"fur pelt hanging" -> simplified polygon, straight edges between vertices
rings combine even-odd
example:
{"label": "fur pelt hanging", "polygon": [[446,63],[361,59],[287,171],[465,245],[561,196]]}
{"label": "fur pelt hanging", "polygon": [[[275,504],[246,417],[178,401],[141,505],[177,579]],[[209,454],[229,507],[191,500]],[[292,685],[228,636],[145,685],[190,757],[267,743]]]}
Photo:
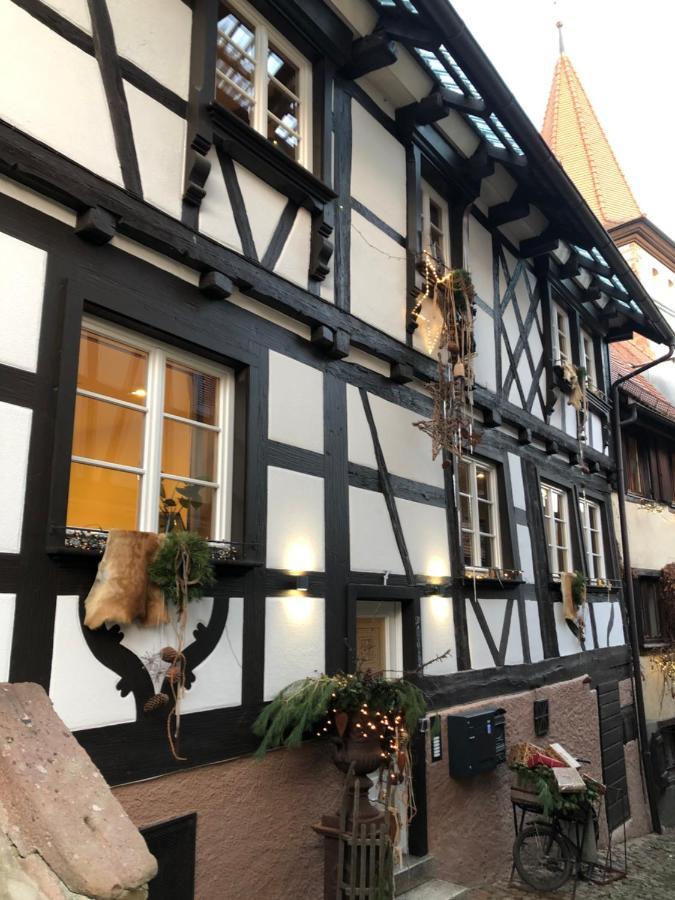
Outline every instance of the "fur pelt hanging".
{"label": "fur pelt hanging", "polygon": [[572,627],[580,641],[584,641],[585,631],[584,606],[586,599],[586,591],[585,584],[579,587],[579,595],[575,603],[574,587],[577,577],[577,573],[573,572],[563,572],[560,577],[561,579],[561,591],[563,603],[563,614],[565,619]]}
{"label": "fur pelt hanging", "polygon": [[151,627],[170,622],[163,591],[149,580],[148,568],[157,553],[164,535],[135,531],[111,530],[108,535],[105,551],[98,568],[96,579],[85,602],[85,625],[91,629],[97,629],[106,622],[128,624],[136,620],[143,626]]}
{"label": "fur pelt hanging", "polygon": [[565,362],[562,367],[562,378],[569,390],[568,401],[568,405],[572,406],[578,411],[581,409],[583,401],[583,372],[569,362]]}

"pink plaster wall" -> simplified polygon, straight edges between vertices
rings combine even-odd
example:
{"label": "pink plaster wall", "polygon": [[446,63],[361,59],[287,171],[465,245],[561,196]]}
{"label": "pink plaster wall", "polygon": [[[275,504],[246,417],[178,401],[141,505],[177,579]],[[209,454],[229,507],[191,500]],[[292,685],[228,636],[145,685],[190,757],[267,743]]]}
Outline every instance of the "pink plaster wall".
{"label": "pink plaster wall", "polygon": [[[430,850],[436,861],[438,876],[459,884],[476,884],[509,876],[511,863],[511,853],[514,836],[510,792],[512,774],[507,765],[500,765],[493,772],[465,779],[452,779],[448,772],[447,728],[442,728],[443,760],[428,765],[427,780]],[[601,762],[597,697],[582,677],[571,681],[516,695],[494,698],[488,702],[455,707],[443,713],[483,707],[503,707],[506,711],[507,750],[514,743],[528,740],[540,745],[558,741],[572,753],[592,761],[582,771],[601,779]],[[533,700],[549,698],[550,729],[546,738],[535,738],[533,722]]]}
{"label": "pink plaster wall", "polygon": [[310,828],[323,814],[338,809],[342,778],[330,761],[330,749],[324,744],[315,743],[296,750],[271,753],[262,761],[245,758],[115,788],[114,793],[136,825],[142,827],[197,811],[196,900],[288,900],[292,898],[319,900],[323,895],[323,842]]}

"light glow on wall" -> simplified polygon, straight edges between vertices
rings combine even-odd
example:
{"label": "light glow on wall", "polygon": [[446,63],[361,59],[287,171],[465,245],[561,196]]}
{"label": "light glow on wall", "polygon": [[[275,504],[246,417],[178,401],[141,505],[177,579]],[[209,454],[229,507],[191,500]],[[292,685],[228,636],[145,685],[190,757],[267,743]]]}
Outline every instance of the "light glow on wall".
{"label": "light glow on wall", "polygon": [[299,575],[314,570],[314,555],[311,546],[307,541],[301,540],[294,542],[287,547],[285,553],[285,568],[293,575]]}
{"label": "light glow on wall", "polygon": [[427,564],[427,577],[433,582],[449,576],[449,568],[445,560],[438,556],[435,556],[430,558]]}
{"label": "light glow on wall", "polygon": [[449,622],[451,615],[451,599],[449,598],[438,595],[432,595],[430,598],[430,608],[434,621],[439,624]]}
{"label": "light glow on wall", "polygon": [[314,598],[310,597],[303,593],[299,592],[282,598],[286,618],[290,621],[296,624],[306,624],[312,617],[313,606],[315,602]]}

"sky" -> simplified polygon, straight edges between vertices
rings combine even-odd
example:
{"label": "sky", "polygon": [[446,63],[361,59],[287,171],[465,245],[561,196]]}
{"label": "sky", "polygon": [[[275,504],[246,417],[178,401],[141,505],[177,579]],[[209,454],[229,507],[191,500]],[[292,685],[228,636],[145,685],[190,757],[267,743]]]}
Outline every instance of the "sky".
{"label": "sky", "polygon": [[482,0],[450,0],[535,125],[540,131],[558,52],[557,20],[563,22],[564,45],[644,214],[675,241],[675,3],[670,0]]}

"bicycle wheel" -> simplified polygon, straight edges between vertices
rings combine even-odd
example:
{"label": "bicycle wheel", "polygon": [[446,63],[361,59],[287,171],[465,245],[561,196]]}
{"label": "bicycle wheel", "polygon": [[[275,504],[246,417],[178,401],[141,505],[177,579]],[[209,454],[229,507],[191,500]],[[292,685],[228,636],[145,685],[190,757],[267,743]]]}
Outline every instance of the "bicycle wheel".
{"label": "bicycle wheel", "polygon": [[533,823],[520,831],[516,838],[513,848],[514,863],[523,882],[538,891],[555,891],[569,879],[573,870],[573,860],[568,842],[560,833],[549,824],[541,823]]}

